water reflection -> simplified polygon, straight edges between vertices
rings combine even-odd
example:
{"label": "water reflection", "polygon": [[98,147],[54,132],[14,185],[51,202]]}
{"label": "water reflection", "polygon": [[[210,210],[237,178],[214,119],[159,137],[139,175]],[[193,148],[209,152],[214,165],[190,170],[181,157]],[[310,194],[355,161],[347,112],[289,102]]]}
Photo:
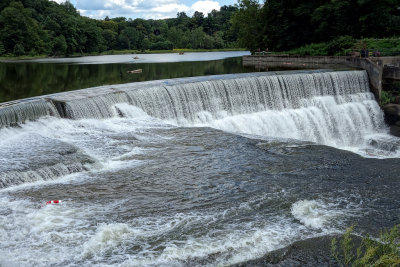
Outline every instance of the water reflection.
{"label": "water reflection", "polygon": [[[0,102],[4,102],[29,97],[73,90],[103,85],[173,78],[232,73],[253,72],[254,68],[242,66],[242,61],[241,57],[220,60],[197,62],[144,63],[126,64],[87,64],[37,63],[30,62],[16,63],[0,63]],[[143,69],[142,73],[138,74],[128,74],[128,70]]]}

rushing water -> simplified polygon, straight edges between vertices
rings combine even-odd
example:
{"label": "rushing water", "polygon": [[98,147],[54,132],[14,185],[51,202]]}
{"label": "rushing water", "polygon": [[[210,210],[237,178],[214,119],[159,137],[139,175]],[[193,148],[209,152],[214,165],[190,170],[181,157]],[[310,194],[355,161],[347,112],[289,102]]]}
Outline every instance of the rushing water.
{"label": "rushing water", "polygon": [[[352,224],[357,224],[357,231],[375,234],[379,229],[400,223],[399,170],[399,139],[389,135],[380,109],[369,90],[365,71],[316,72],[264,73],[206,77],[139,84],[129,84],[45,97],[51,102],[35,106],[33,121],[18,117],[12,124],[8,122],[13,110],[4,111],[0,116],[5,122],[0,130],[0,251],[0,263],[6,266],[90,266],[204,266],[227,265],[251,260],[298,240],[340,232]],[[62,204],[44,205],[47,200],[62,199]],[[16,123],[19,127],[7,127]]]}

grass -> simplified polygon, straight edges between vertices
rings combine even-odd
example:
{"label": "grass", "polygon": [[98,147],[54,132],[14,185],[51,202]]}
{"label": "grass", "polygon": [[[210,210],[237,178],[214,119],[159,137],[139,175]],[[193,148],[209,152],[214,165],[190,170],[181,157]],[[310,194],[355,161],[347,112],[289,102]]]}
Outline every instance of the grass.
{"label": "grass", "polygon": [[367,266],[400,266],[400,224],[390,229],[382,232],[379,239],[375,240],[368,236],[362,238],[361,244],[356,248],[352,238],[353,234],[353,227],[348,228],[343,236],[342,240],[339,243],[336,238],[332,239],[331,246],[331,254],[336,261],[342,266],[352,266],[356,267]]}
{"label": "grass", "polygon": [[289,55],[312,56],[344,56],[355,50],[357,51],[361,51],[361,49],[367,49],[372,52],[375,51],[379,51],[381,56],[400,56],[400,38],[388,38],[378,39],[370,38],[358,39],[354,39],[350,36],[341,36],[336,38],[329,42],[326,42],[309,44],[296,48],[286,51],[277,52],[272,54],[285,54]]}

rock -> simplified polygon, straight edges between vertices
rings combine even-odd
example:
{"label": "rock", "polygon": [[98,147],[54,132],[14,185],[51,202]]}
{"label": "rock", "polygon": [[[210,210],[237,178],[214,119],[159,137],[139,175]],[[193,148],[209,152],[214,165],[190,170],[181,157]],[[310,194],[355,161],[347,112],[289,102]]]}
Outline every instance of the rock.
{"label": "rock", "polygon": [[383,107],[384,112],[388,114],[398,116],[400,117],[400,105],[398,104],[388,104]]}
{"label": "rock", "polygon": [[400,121],[397,121],[395,125],[391,125],[390,128],[390,134],[395,136],[400,137]]}
{"label": "rock", "polygon": [[[331,241],[333,237],[337,238],[339,243],[341,240],[341,236],[322,236],[320,237],[312,238],[295,242],[284,248],[268,253],[261,258],[237,264],[232,266],[238,267],[257,266],[276,266],[274,267],[283,266],[325,266],[329,267],[336,266],[342,266],[335,261],[331,255]],[[357,236],[352,236],[354,247],[355,248],[359,246],[361,242],[361,238]],[[353,254],[356,255],[356,249],[354,249]]]}
{"label": "rock", "polygon": [[394,124],[398,121],[400,120],[400,104],[388,104],[383,107],[383,110],[385,114],[385,118],[386,122],[390,125]]}

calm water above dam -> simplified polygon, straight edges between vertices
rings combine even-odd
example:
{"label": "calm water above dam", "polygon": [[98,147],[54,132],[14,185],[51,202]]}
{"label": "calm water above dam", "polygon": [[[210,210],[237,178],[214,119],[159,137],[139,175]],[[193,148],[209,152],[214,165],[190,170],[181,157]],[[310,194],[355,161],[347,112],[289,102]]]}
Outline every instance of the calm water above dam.
{"label": "calm water above dam", "polygon": [[[11,61],[0,62],[0,103],[13,100],[36,96],[104,85],[172,78],[232,73],[251,72],[255,68],[243,67],[241,57],[250,53],[242,50],[241,52],[221,52],[187,53],[185,55],[171,54],[117,55],[105,56],[98,56],[71,58],[63,58]],[[142,73],[136,74],[130,74],[126,71],[142,69]],[[133,59],[136,55],[140,59]]]}
{"label": "calm water above dam", "polygon": [[[347,226],[356,225],[356,233],[377,235],[380,229],[400,224],[400,139],[389,135],[380,109],[369,89],[368,80],[365,71],[299,71],[291,72],[236,74],[191,79],[167,80],[157,83],[128,84],[107,86],[86,92],[90,97],[80,97],[84,92],[60,94],[31,105],[27,108],[23,105],[0,110],[0,188],[0,266],[223,266],[252,260],[299,240],[344,232]],[[44,205],[48,200],[62,200],[62,204]],[[18,127],[7,127],[17,122]]]}

